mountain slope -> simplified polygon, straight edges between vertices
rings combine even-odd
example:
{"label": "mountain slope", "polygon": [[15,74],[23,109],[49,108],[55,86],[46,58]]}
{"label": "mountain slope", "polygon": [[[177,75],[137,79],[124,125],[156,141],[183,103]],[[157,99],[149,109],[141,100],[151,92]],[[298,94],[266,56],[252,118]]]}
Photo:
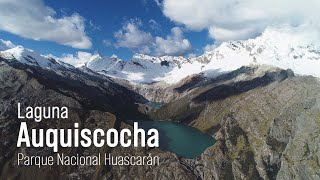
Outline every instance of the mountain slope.
{"label": "mountain slope", "polygon": [[56,156],[51,148],[45,147],[31,148],[22,147],[17,149],[17,140],[21,119],[17,119],[17,103],[21,103],[23,107],[29,106],[34,107],[38,107],[67,106],[69,110],[69,119],[44,119],[40,124],[32,120],[27,120],[29,129],[33,128],[54,129],[74,129],[74,123],[79,123],[79,128],[87,128],[92,131],[99,128],[106,132],[109,128],[114,128],[119,130],[132,127],[122,122],[123,120],[132,118],[143,119],[144,115],[139,112],[135,103],[136,99],[139,95],[115,83],[107,77],[94,73],[89,74],[77,69],[57,68],[59,69],[43,68],[33,63],[22,63],[16,59],[5,59],[0,57],[0,149],[0,179],[49,179],[47,180],[63,179],[132,179],[132,177],[143,179],[162,179],[167,177],[187,179],[196,179],[196,177],[186,166],[181,163],[177,156],[169,152],[165,152],[157,148],[137,147],[128,147],[124,148],[120,146],[111,148],[106,145],[100,148],[93,146],[86,148],[78,147],[60,148],[59,152],[67,156],[86,155],[95,155],[109,153],[113,155],[146,156],[150,154],[159,156],[161,164],[157,166],[127,166],[124,170],[122,166],[95,165],[53,166],[44,166],[40,168],[37,166],[17,166],[17,153],[23,153],[29,156]]}
{"label": "mountain slope", "polygon": [[75,69],[75,67],[57,60],[48,56],[42,55],[35,51],[30,49],[25,48],[21,46],[7,46],[4,51],[0,51],[0,57],[4,59],[13,61],[17,61],[24,64],[40,67],[40,68],[49,70],[62,69]]}
{"label": "mountain slope", "polygon": [[320,83],[317,79],[310,76],[295,76],[291,70],[283,70],[278,68],[262,66],[244,67],[237,70],[207,81],[190,82],[184,85],[188,89],[180,88],[185,91],[184,95],[164,105],[158,110],[149,112],[154,119],[177,121],[197,128],[215,137],[217,143],[206,150],[194,164],[190,164],[202,179],[320,179],[319,151],[320,113]]}
{"label": "mountain slope", "polygon": [[[77,68],[20,46],[15,46],[7,41],[1,41],[0,64],[0,99],[0,117],[1,125],[0,162],[2,178],[7,176],[28,179],[46,178],[51,180],[56,172],[62,178],[90,179],[94,177],[109,179],[131,179],[135,177],[142,179],[289,179],[320,179],[319,149],[320,141],[319,135],[320,129],[320,90],[319,75],[320,51],[319,44],[313,34],[302,32],[298,29],[294,31],[283,29],[269,29],[255,39],[222,43],[219,47],[196,58],[170,57],[154,57],[138,54],[130,61],[123,61],[117,58],[103,58],[98,55],[93,56],[84,67]],[[149,148],[106,148],[70,149],[71,153],[86,153],[111,152],[115,154],[126,154],[145,155],[149,153],[160,155],[162,159],[160,166],[150,167],[85,167],[59,168],[54,171],[48,168],[39,170],[38,168],[18,168],[13,165],[15,154],[20,151],[15,146],[18,122],[14,105],[18,102],[34,106],[68,105],[72,110],[71,114],[75,122],[92,129],[99,127],[107,129],[131,127],[120,120],[136,118],[141,119],[164,120],[180,122],[199,129],[215,138],[217,142],[196,159],[182,159],[171,153]],[[71,122],[48,121],[45,127],[69,127]],[[153,108],[143,104],[148,100],[166,103],[157,108]],[[29,149],[31,154],[52,153],[46,149]]]}

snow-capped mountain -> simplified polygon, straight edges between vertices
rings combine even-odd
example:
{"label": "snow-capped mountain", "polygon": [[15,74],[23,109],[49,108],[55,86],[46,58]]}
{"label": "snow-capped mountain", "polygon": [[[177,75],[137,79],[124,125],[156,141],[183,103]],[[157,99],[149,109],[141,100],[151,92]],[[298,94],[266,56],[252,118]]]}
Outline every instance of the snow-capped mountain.
{"label": "snow-capped mountain", "polygon": [[58,61],[53,58],[49,56],[38,54],[40,53],[33,51],[35,50],[28,49],[18,45],[18,46],[14,45],[11,41],[5,41],[0,39],[0,57],[10,60],[16,60],[24,64],[32,65],[33,66],[38,66],[41,68],[46,69],[53,70],[61,68],[69,68],[67,69],[74,68],[74,67],[68,64]]}
{"label": "snow-capped mountain", "polygon": [[320,69],[320,46],[319,39],[315,38],[316,36],[298,29],[279,29],[269,28],[260,36],[254,39],[250,39],[245,41],[235,41],[221,44],[220,46],[211,52],[208,52],[203,55],[211,60],[205,69],[213,69],[219,67],[224,70],[233,70],[233,69],[243,65],[248,65],[251,63],[271,65],[285,69],[289,68],[293,70],[296,74],[311,75],[318,77],[320,77],[319,67]]}
{"label": "snow-capped mountain", "polygon": [[182,79],[190,75],[195,74],[202,73],[206,76],[211,77],[240,68],[242,66],[246,66],[254,64],[266,64],[286,69],[291,68],[296,74],[307,75],[312,75],[316,77],[320,77],[320,44],[318,40],[312,32],[305,32],[300,29],[284,28],[279,29],[273,28],[268,28],[262,35],[256,38],[243,41],[235,41],[225,42],[213,50],[198,57],[192,58],[177,57],[171,56],[155,57],[139,54],[134,55],[131,61],[126,62],[116,58],[103,58],[99,57],[88,63],[87,67],[95,71],[109,76],[126,79],[135,83],[150,83],[159,81],[163,81],[169,84],[177,83]]}
{"label": "snow-capped mountain", "polygon": [[94,59],[89,61],[86,65],[86,67],[94,71],[113,77],[126,79],[135,83],[149,83],[159,81],[165,81],[170,76],[169,73],[175,72],[175,69],[180,69],[184,71],[188,69],[183,66],[187,64],[193,64],[183,57],[166,56],[160,57],[155,57],[139,54],[135,54],[132,59],[133,60],[128,61],[124,61],[120,59],[116,58],[103,58],[97,55]]}
{"label": "snow-capped mountain", "polygon": [[115,72],[122,69],[122,67],[125,62],[115,57],[111,57],[103,58],[98,54],[95,55],[94,54],[86,64],[85,66],[90,68],[90,69],[95,71],[98,72],[108,72],[110,73]]}
{"label": "snow-capped mountain", "polygon": [[[225,42],[213,50],[205,53],[203,55],[193,58],[185,58],[181,56],[169,56],[155,57],[136,53],[130,61],[125,61],[115,57],[102,57],[98,54],[92,56],[84,66],[89,69],[98,73],[111,77],[125,79],[134,83],[144,83],[165,82],[168,84],[173,84],[190,75],[202,73],[205,77],[212,77],[235,70],[241,67],[256,64],[265,64],[287,69],[292,69],[296,74],[309,75],[320,77],[320,38],[318,38],[317,33],[306,31],[302,28],[283,28],[279,29],[275,28],[268,28],[262,35],[256,38],[242,41],[235,41]],[[22,63],[37,66],[48,69],[67,68],[74,68],[74,67],[49,56],[42,55],[32,50],[17,46],[9,41],[0,40],[0,56],[9,59],[15,59]]]}

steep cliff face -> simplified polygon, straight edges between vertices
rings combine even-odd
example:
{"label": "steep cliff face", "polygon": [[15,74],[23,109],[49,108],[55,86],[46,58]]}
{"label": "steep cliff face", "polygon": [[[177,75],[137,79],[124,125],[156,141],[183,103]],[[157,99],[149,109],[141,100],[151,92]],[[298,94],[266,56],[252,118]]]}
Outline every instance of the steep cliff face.
{"label": "steep cliff face", "polygon": [[217,143],[205,151],[193,166],[196,172],[204,179],[313,179],[319,178],[319,109],[320,93],[318,80],[310,76],[294,76],[292,71],[263,66],[242,68],[209,81],[201,82],[190,87],[185,95],[167,104],[151,115],[156,119],[165,119],[185,123],[212,135],[217,139]]}
{"label": "steep cliff face", "polygon": [[169,85],[163,82],[161,82],[145,85],[147,84],[131,84],[130,82],[126,82],[128,88],[139,94],[149,101],[154,102],[168,103],[182,96],[187,92],[183,90],[187,90],[190,87],[200,82],[202,82],[206,81],[206,77],[205,77],[201,74],[195,74],[197,75],[192,75],[188,76],[177,83],[172,85]]}
{"label": "steep cliff face", "polygon": [[142,89],[135,88],[137,92],[151,101],[164,100],[165,104],[158,110],[147,112],[153,120],[162,120],[177,121],[197,128],[213,136],[218,141],[215,145],[207,149],[198,160],[187,161],[187,165],[192,169],[194,174],[202,179],[319,179],[319,134],[320,130],[319,117],[320,84],[318,79],[311,76],[295,76],[292,70],[284,70],[271,66],[256,66],[244,67],[211,79],[201,75],[187,77],[178,84],[167,86],[145,85]]}
{"label": "steep cliff face", "polygon": [[181,164],[179,158],[175,155],[171,153],[162,151],[158,149],[138,148],[131,147],[127,148],[118,147],[112,148],[106,146],[99,148],[92,146],[88,148],[62,148],[59,152],[68,155],[85,154],[94,155],[108,153],[123,155],[143,155],[147,156],[150,154],[160,156],[160,165],[156,166],[129,166],[125,167],[109,166],[44,166],[40,168],[36,166],[17,166],[17,153],[22,152],[29,156],[36,155],[48,156],[56,154],[49,148],[17,148],[16,144],[21,120],[17,118],[17,102],[21,103],[23,107],[29,106],[33,107],[38,106],[48,107],[57,106],[67,106],[69,110],[69,119],[46,119],[39,123],[32,120],[26,120],[29,128],[56,128],[63,129],[74,128],[74,123],[79,123],[79,128],[87,128],[91,130],[98,128],[105,130],[112,128],[120,130],[125,127],[131,128],[121,121],[130,117],[143,118],[144,116],[138,111],[135,102],[135,98],[139,95],[113,82],[108,78],[97,74],[91,75],[75,69],[56,69],[53,71],[49,69],[43,69],[36,66],[23,64],[13,59],[0,59],[0,97],[1,101],[0,106],[0,173],[0,179],[111,179],[136,178],[159,179],[170,177],[177,179],[196,179],[196,177],[186,166]]}

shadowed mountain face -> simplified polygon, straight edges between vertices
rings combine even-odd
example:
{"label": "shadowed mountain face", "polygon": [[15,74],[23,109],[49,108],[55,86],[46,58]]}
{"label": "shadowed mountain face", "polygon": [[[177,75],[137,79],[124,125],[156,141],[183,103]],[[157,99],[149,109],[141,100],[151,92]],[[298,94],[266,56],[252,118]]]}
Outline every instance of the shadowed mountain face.
{"label": "shadowed mountain face", "polygon": [[282,81],[290,77],[293,77],[293,72],[290,70],[282,70],[279,72],[274,72],[268,73],[270,72],[264,73],[266,74],[261,77],[257,77],[253,79],[247,81],[243,81],[227,84],[225,84],[219,85],[201,94],[194,99],[195,102],[212,101],[222,100],[228,98],[228,97],[238,95],[249,91],[258,88],[266,86],[276,81]]}
{"label": "shadowed mountain face", "polygon": [[[291,70],[284,70],[268,66],[256,66],[244,67],[214,78],[209,78],[199,74],[185,78],[177,84],[169,85],[165,84],[133,85],[127,82],[107,77],[86,69],[67,68],[62,66],[53,70],[30,65],[26,65],[13,60],[0,59],[0,134],[0,163],[1,173],[0,178],[26,179],[176,179],[319,179],[320,109],[320,84],[317,79],[307,76],[295,76]],[[132,127],[122,121],[128,119],[139,119],[168,120],[183,123],[196,128],[214,137],[217,142],[195,159],[182,159],[171,153],[154,148],[91,147],[87,148],[65,148],[60,151],[69,155],[85,154],[111,153],[115,156],[124,154],[145,156],[151,153],[160,157],[160,166],[128,166],[124,167],[116,166],[59,166],[39,168],[35,167],[17,167],[15,161],[18,152],[24,152],[30,155],[53,155],[52,149],[46,148],[16,148],[18,131],[21,120],[17,119],[17,105],[18,101],[24,106],[67,106],[69,110],[69,120],[43,120],[40,124],[28,119],[28,127],[39,128],[72,128],[75,122],[79,123],[81,128],[88,128],[92,130],[98,128],[105,130],[112,128],[120,129]],[[164,104],[156,108],[152,108],[136,103],[144,103],[150,100],[163,100]],[[55,60],[49,61],[54,64]]]}
{"label": "shadowed mountain face", "polygon": [[[209,103],[213,103],[217,101],[222,101],[231,97],[240,95],[249,91],[256,89],[265,87],[273,83],[282,81],[295,76],[291,70],[284,70],[268,67],[243,67],[237,70],[217,77],[218,78],[208,79],[198,75],[191,77],[184,81],[185,83],[171,89],[181,95],[172,100],[171,102],[165,105],[155,113],[152,113],[153,118],[160,119],[170,119],[176,121],[188,121],[192,120],[199,115],[199,113],[203,111],[205,105]],[[191,106],[195,108],[191,111],[188,110]],[[186,111],[186,113],[182,113],[182,111]],[[267,68],[266,71],[262,69]]]}
{"label": "shadowed mountain face", "polygon": [[[189,87],[183,91],[183,95],[166,104],[159,109],[149,113],[155,119],[165,119],[184,123],[197,128],[215,137],[217,143],[206,150],[196,162],[196,164],[201,164],[205,166],[193,166],[203,179],[256,179],[319,179],[319,164],[320,118],[320,84],[318,80],[312,77],[294,76],[292,71],[262,66],[244,68],[238,70],[213,79],[207,79],[199,81],[200,77],[182,86]],[[175,89],[180,90],[181,86]]]}
{"label": "shadowed mountain face", "polygon": [[[124,170],[119,166],[46,166],[39,168],[36,166],[17,166],[17,153],[22,152],[29,156],[39,155],[44,156],[54,155],[52,148],[17,148],[16,144],[21,121],[26,121],[28,125],[30,132],[32,128],[40,129],[41,128],[45,130],[49,128],[68,129],[74,129],[74,123],[79,123],[79,128],[87,128],[92,131],[97,128],[103,129],[105,131],[111,128],[115,128],[119,130],[132,127],[123,123],[122,120],[134,118],[141,119],[146,117],[138,111],[138,107],[135,103],[137,99],[144,100],[139,95],[115,83],[108,78],[97,74],[89,74],[76,69],[66,69],[62,68],[52,71],[33,66],[24,65],[16,61],[1,59],[0,64],[0,158],[0,179],[118,179],[127,178],[132,179],[133,177],[141,179],[160,179],[165,176],[174,177],[181,177],[184,179],[195,179],[196,177],[189,169],[185,167],[175,155],[171,153],[162,151],[158,149],[138,148],[129,147],[125,148],[120,147],[110,148],[106,146],[99,148],[92,146],[88,148],[75,147],[67,148],[60,148],[59,153],[63,153],[66,155],[95,155],[109,153],[115,156],[147,156],[151,154],[160,156],[161,164],[153,167],[145,166],[129,166]],[[22,120],[17,118],[17,105],[19,101],[23,108],[29,106],[33,107],[40,106],[46,107],[59,106],[66,106],[69,110],[69,119],[43,119],[39,124],[31,119]],[[158,174],[161,170],[166,173]]]}
{"label": "shadowed mountain face", "polygon": [[[39,83],[46,90],[51,90],[76,100],[84,107],[97,110],[106,111],[125,117],[138,115],[136,109],[135,98],[139,98],[139,95],[115,83],[108,78],[97,74],[90,75],[77,69],[70,69],[62,68],[54,70],[47,70],[34,66],[30,66],[19,63],[15,61],[8,62],[1,58],[2,68],[1,75],[13,79],[10,85],[8,79],[3,78],[3,85],[12,86],[12,88],[19,84],[19,89],[12,89],[13,93],[20,93],[25,85],[22,83],[28,83],[29,79],[33,79]],[[2,97],[7,98],[11,97],[15,94],[4,95],[11,89],[8,87],[2,87],[7,89],[3,93]],[[18,78],[22,78],[20,74],[23,74],[24,82]],[[16,71],[12,71],[13,68]]]}

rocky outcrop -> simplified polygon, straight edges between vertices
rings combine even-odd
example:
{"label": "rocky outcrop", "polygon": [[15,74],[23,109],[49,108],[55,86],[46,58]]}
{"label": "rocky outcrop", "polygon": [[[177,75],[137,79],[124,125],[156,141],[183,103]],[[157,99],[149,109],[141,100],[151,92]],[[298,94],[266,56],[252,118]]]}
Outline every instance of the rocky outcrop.
{"label": "rocky outcrop", "polygon": [[63,69],[53,71],[42,69],[32,66],[24,65],[18,62],[1,59],[0,64],[0,158],[0,179],[132,179],[133,177],[141,179],[196,179],[196,177],[188,167],[182,164],[177,156],[171,153],[162,151],[158,149],[138,148],[131,147],[125,148],[118,147],[112,148],[106,146],[99,148],[92,146],[88,148],[77,147],[65,148],[61,148],[58,152],[67,155],[95,155],[107,153],[112,153],[114,156],[119,155],[156,155],[160,156],[160,164],[156,166],[106,166],[102,165],[66,166],[44,166],[40,168],[36,166],[17,166],[17,155],[20,151],[29,156],[41,155],[44,156],[55,155],[51,148],[46,147],[42,148],[17,148],[16,144],[21,120],[17,118],[17,103],[20,102],[23,107],[28,106],[34,107],[39,106],[49,107],[50,106],[67,106],[69,110],[69,119],[58,119],[42,120],[41,124],[31,120],[26,120],[29,128],[44,128],[42,129],[54,128],[63,129],[74,128],[74,123],[79,123],[79,128],[87,128],[91,130],[98,128],[105,130],[112,128],[120,130],[123,128],[130,128],[130,126],[123,123],[122,120],[132,117],[141,118],[145,117],[137,109],[135,97],[140,96],[135,93],[115,83],[110,79],[100,75],[86,73],[76,70],[72,71]]}
{"label": "rocky outcrop", "polygon": [[[25,179],[176,179],[320,179],[319,149],[320,141],[320,84],[318,79],[308,76],[295,76],[291,70],[284,70],[268,66],[259,66],[243,67],[239,69],[214,78],[206,78],[201,74],[188,77],[176,84],[170,86],[159,83],[133,86],[125,81],[109,78],[86,69],[64,69],[64,67],[52,70],[0,59],[0,163],[1,173],[0,178]],[[47,155],[54,154],[50,148],[15,148],[20,121],[17,117],[16,106],[17,102],[30,106],[69,106],[69,121],[55,119],[39,123],[31,121],[27,123],[32,127],[43,128],[71,128],[74,122],[80,123],[80,128],[94,129],[99,128],[106,130],[110,128],[132,128],[122,120],[133,118],[148,118],[159,120],[168,120],[180,122],[197,128],[215,137],[217,142],[196,159],[183,159],[170,152],[166,152],[156,148],[134,147],[123,148],[119,147],[63,148],[62,152],[69,155],[84,154],[112,153],[114,155],[156,155],[160,157],[160,164],[156,166],[77,166],[32,167],[17,167],[15,162],[18,151],[33,155]],[[165,102],[163,106],[151,110],[146,106],[139,105],[149,100]]]}
{"label": "rocky outcrop", "polygon": [[304,76],[294,76],[292,71],[263,66],[249,68],[243,68],[212,80],[195,85],[189,93],[165,105],[160,110],[150,115],[157,119],[164,119],[176,121],[188,124],[214,136],[217,141],[215,145],[207,149],[196,162],[195,171],[204,179],[319,179],[319,113],[320,108],[319,104],[320,98],[319,82],[316,78]]}

